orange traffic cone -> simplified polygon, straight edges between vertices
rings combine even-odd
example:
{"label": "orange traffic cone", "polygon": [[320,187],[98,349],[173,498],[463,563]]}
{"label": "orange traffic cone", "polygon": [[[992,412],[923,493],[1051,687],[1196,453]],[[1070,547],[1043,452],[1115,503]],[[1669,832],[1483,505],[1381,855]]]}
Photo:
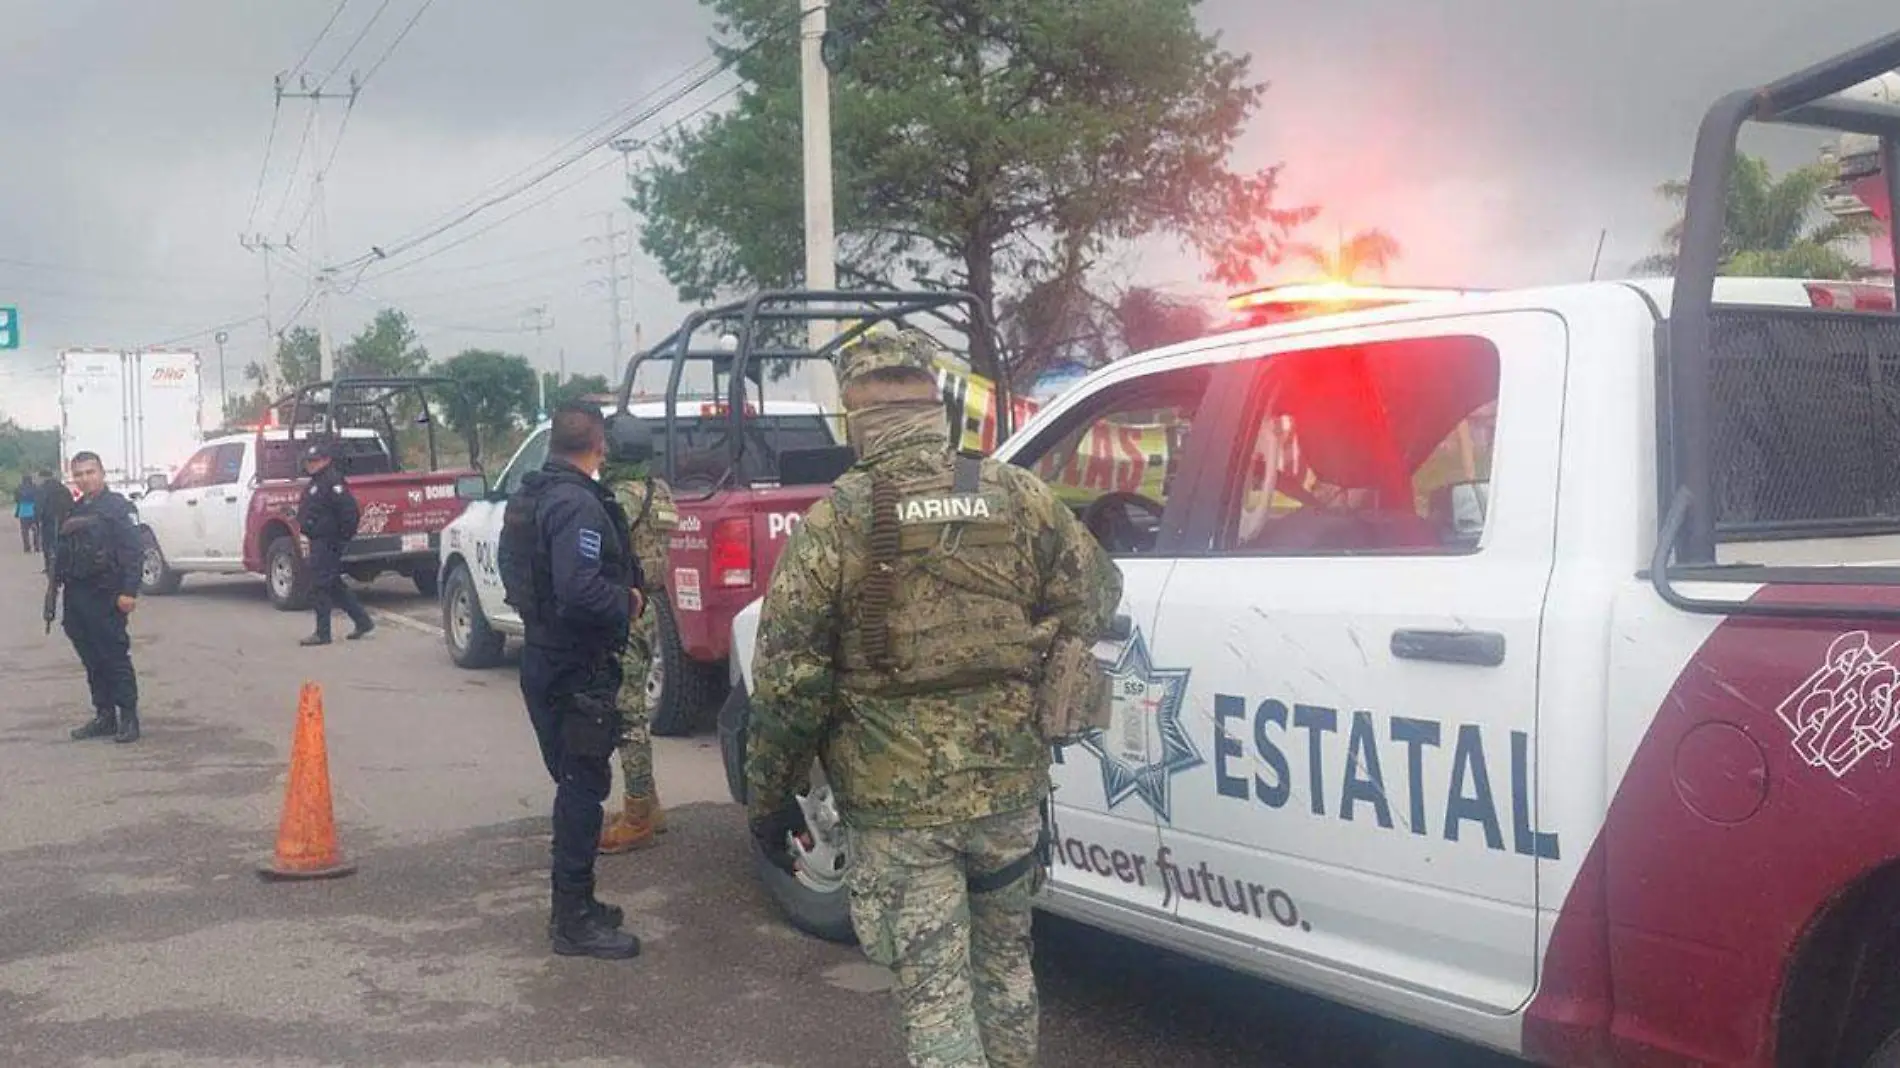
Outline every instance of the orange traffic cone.
{"label": "orange traffic cone", "polygon": [[321,687],[306,681],[301,689],[286,797],[279,829],[274,862],[258,870],[261,877],[273,880],[303,880],[337,878],[355,873],[356,865],[342,861],[337,845],[326,751]]}

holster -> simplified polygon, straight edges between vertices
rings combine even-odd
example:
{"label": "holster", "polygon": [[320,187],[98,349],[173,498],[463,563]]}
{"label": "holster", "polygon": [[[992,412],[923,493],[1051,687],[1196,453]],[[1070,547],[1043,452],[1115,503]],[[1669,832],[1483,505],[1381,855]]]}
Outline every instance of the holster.
{"label": "holster", "polygon": [[623,724],[617,701],[617,687],[610,659],[608,663],[596,666],[586,686],[566,700],[562,709],[561,727],[564,745],[570,752],[580,756],[604,758],[611,755],[620,743]]}
{"label": "holster", "polygon": [[1053,857],[1053,836],[1051,832],[1051,798],[1046,796],[1040,807],[1041,823],[1036,844],[1031,850],[1002,867],[990,872],[966,875],[966,890],[973,895],[992,893],[1007,888],[1039,867],[1045,871],[1050,867]]}

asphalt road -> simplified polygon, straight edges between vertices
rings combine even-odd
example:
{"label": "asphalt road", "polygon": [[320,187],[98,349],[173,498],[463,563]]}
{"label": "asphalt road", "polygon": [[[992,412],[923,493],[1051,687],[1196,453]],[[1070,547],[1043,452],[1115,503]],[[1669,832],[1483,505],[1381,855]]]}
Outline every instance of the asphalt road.
{"label": "asphalt road", "polygon": [[[802,937],[781,923],[751,879],[741,811],[727,800],[713,737],[658,740],[657,771],[674,827],[654,852],[601,859],[601,897],[624,906],[647,951],[635,962],[556,959],[546,949],[546,810],[551,794],[522,713],[513,666],[473,674],[452,668],[430,623],[436,612],[404,583],[383,582],[365,596],[386,622],[368,641],[301,650],[309,618],[272,611],[257,580],[190,578],[176,597],[145,599],[132,621],[146,735],[139,745],[68,741],[65,732],[88,717],[80,668],[59,630],[41,635],[38,562],[0,553],[0,1065],[10,1068],[235,1068],[261,1065],[869,1068],[901,1064],[882,973],[853,950]],[[1045,1065],[1303,1068],[1500,1065],[1501,1059],[1064,923],[1039,921]],[[299,685],[321,684],[340,845],[359,873],[333,883],[265,883],[254,874],[274,848]]]}

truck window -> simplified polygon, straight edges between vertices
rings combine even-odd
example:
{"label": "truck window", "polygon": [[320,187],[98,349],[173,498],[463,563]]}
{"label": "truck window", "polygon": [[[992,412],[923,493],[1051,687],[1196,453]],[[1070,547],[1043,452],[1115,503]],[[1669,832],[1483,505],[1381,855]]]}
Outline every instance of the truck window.
{"label": "truck window", "polygon": [[[824,418],[817,414],[784,415],[755,413],[742,421],[746,438],[736,474],[737,485],[782,484],[786,476],[785,458],[790,454],[794,476],[806,466],[802,460],[812,455],[834,451],[837,445]],[[705,493],[717,487],[731,465],[730,448],[731,423],[723,416],[684,418],[685,403],[676,424],[672,482],[676,490]]]}
{"label": "truck window", "polygon": [[218,447],[208,446],[195,452],[179,469],[172,481],[171,490],[184,490],[200,488],[215,484],[214,474]]}
{"label": "truck window", "polygon": [[1182,471],[1179,461],[1200,411],[1211,375],[1205,368],[1188,368],[1148,376],[1107,389],[1067,414],[1040,439],[1019,451],[1012,462],[1033,469],[1078,515],[1110,554],[1140,556],[1155,553],[1161,518]]}
{"label": "truck window", "polygon": [[216,447],[211,480],[208,485],[227,485],[234,484],[239,480],[246,447],[243,443],[228,443]]}
{"label": "truck window", "polygon": [[1418,339],[1278,354],[1262,359],[1239,450],[1223,503],[1225,517],[1217,551],[1235,555],[1424,554],[1474,551],[1482,537],[1491,471],[1499,370],[1497,351],[1480,337]]}
{"label": "truck window", "polygon": [[527,474],[544,466],[549,452],[550,431],[544,428],[535,431],[522,446],[498,483],[497,492],[510,496],[518,489]]}

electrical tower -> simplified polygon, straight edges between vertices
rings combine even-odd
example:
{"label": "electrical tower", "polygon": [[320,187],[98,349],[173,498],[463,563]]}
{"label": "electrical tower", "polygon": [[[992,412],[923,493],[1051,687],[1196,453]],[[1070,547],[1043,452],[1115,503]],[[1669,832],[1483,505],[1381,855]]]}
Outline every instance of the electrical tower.
{"label": "electrical tower", "polygon": [[[584,239],[587,244],[602,242],[607,244],[606,256],[589,259],[586,263],[606,266],[608,270],[606,278],[593,281],[589,285],[603,285],[608,292],[612,337],[612,352],[609,364],[609,381],[616,381],[624,364],[631,356],[624,343],[621,286],[622,239],[627,239],[626,254],[631,259],[631,230],[617,229],[615,223],[617,212],[596,213],[604,220],[605,233]],[[636,350],[640,344],[638,321],[635,316],[634,329]],[[631,269],[626,275],[631,290]]]}

